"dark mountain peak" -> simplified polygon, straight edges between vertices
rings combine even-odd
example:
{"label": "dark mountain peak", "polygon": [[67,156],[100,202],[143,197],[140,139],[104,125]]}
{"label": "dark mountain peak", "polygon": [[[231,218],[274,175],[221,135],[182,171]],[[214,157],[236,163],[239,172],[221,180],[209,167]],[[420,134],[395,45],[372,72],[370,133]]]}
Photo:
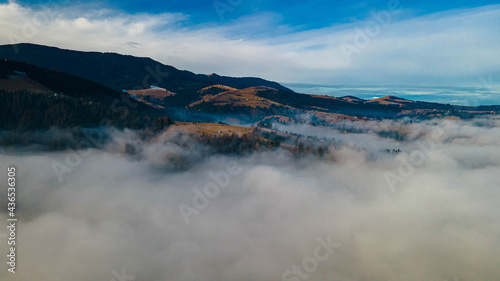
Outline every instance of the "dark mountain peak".
{"label": "dark mountain peak", "polygon": [[91,52],[77,51],[26,43],[0,46],[0,57],[25,62],[39,67],[61,71],[91,80],[116,90],[129,89],[143,89],[155,85],[176,93],[189,95],[205,87],[218,84],[240,89],[256,86],[267,86],[287,91],[293,91],[277,83],[259,78],[240,78],[226,77],[215,74],[209,75],[196,74],[189,71],[179,70],[173,66],[165,65],[150,58],[132,56],[115,53]]}

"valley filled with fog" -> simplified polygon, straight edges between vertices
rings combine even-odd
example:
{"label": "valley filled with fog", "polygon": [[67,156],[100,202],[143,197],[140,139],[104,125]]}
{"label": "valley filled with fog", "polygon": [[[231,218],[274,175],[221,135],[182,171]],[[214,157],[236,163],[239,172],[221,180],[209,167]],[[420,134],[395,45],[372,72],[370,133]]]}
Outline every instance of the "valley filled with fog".
{"label": "valley filled with fog", "polygon": [[[500,274],[500,204],[500,119],[474,119],[469,121],[435,120],[416,122],[395,121],[339,122],[333,126],[321,128],[303,124],[293,125],[273,124],[280,131],[315,137],[330,146],[324,156],[308,155],[297,156],[285,148],[264,149],[241,155],[208,153],[206,147],[191,142],[187,136],[178,135],[175,142],[168,138],[144,142],[134,131],[109,129],[110,140],[98,148],[68,149],[48,152],[39,146],[27,146],[21,149],[2,149],[0,170],[6,171],[9,164],[18,168],[18,265],[21,270],[8,280],[133,280],[187,280],[379,280],[392,281],[495,280]],[[56,138],[64,131],[50,131],[43,134],[47,138]],[[0,238],[2,251],[6,251],[8,245]],[[0,173],[0,182],[6,182],[6,173]],[[7,220],[7,213],[2,209],[0,219]],[[0,280],[7,275],[6,271],[0,271]],[[3,195],[0,205],[8,205]],[[178,161],[188,162],[179,168]]]}

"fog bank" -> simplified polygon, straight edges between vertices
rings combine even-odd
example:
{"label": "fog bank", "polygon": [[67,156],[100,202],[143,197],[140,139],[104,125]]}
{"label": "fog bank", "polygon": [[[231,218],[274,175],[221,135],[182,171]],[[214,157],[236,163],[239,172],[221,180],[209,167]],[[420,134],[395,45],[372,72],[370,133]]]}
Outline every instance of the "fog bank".
{"label": "fog bank", "polygon": [[[500,274],[500,204],[500,180],[498,176],[500,165],[500,125],[498,121],[473,120],[469,121],[431,121],[404,125],[396,122],[344,123],[342,128],[356,128],[360,133],[345,133],[334,128],[318,128],[302,125],[281,127],[281,129],[321,137],[334,138],[342,144],[331,148],[324,158],[308,157],[298,158],[284,149],[241,156],[205,155],[203,148],[179,146],[168,141],[148,143],[138,140],[132,131],[116,132],[113,141],[100,148],[79,151],[82,159],[59,181],[52,163],[65,163],[72,150],[42,153],[11,153],[1,155],[0,182],[6,183],[7,167],[14,165],[18,171],[18,262],[15,276],[6,272],[4,255],[0,275],[1,280],[161,280],[316,280],[355,281],[382,280],[391,281],[496,280]],[[193,160],[188,169],[174,170],[168,168],[178,155],[186,155]],[[380,132],[403,127],[404,142],[382,137]],[[135,143],[137,156],[124,153],[125,143]],[[6,241],[0,235],[0,252],[7,253]],[[2,206],[0,220],[5,222],[8,216]],[[1,196],[0,205],[7,206],[6,196]],[[118,279],[123,272],[129,277]]]}

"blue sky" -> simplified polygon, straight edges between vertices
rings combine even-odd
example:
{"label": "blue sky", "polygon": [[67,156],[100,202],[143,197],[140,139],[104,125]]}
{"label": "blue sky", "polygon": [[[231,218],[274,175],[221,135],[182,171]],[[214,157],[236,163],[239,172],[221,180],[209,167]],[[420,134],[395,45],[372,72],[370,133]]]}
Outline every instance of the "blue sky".
{"label": "blue sky", "polygon": [[[235,20],[241,17],[266,13],[275,13],[282,23],[301,30],[319,28],[341,23],[353,22],[363,20],[369,17],[371,11],[386,9],[388,0],[356,1],[321,0],[301,1],[253,0],[221,0],[220,3],[229,4],[233,10],[223,13],[222,21]],[[221,19],[213,6],[216,1],[203,0],[167,1],[148,0],[140,1],[76,1],[58,0],[48,1],[36,0],[34,1],[15,1],[24,5],[45,5],[49,3],[63,3],[70,5],[91,3],[97,6],[106,7],[131,13],[149,13],[153,14],[166,13],[182,13],[190,16],[188,24],[196,25],[206,23],[216,23],[221,24]],[[402,5],[411,12],[414,17],[452,9],[478,7],[498,3],[498,1],[488,1],[484,0],[472,1],[457,1],[401,0]],[[10,1],[0,1],[6,3]]]}
{"label": "blue sky", "polygon": [[[87,51],[103,51],[151,57],[164,63],[199,73],[215,73],[234,76],[256,76],[282,82],[361,86],[370,85],[408,85],[481,87],[496,90],[500,80],[500,6],[494,1],[453,1],[379,0],[358,2],[314,0],[310,1],[230,0],[136,1],[77,1],[56,0],[52,1],[0,1],[0,28],[9,32],[0,32],[0,44],[29,42]],[[221,10],[217,11],[213,3],[218,3]]]}
{"label": "blue sky", "polygon": [[[389,1],[385,0],[359,1],[317,0],[306,1],[260,0],[222,0],[219,2],[229,4],[234,3],[233,10],[224,13],[224,20],[234,20],[242,17],[264,13],[273,13],[279,16],[281,23],[301,29],[309,29],[325,27],[340,23],[345,23],[363,20],[369,17],[371,11],[385,9]],[[190,24],[215,23],[220,23],[220,19],[215,9],[213,0],[190,0],[164,1],[152,0],[134,1],[130,0],[120,1],[76,1],[58,0],[48,1],[37,0],[33,1],[16,1],[26,5],[44,5],[50,2],[79,4],[91,2],[95,5],[126,11],[130,13],[150,13],[154,14],[165,13],[182,13],[190,16]],[[477,0],[473,1],[457,0],[453,1],[409,0],[400,0],[401,4],[410,11],[413,16],[419,16],[452,9],[479,7],[498,3],[498,1]],[[0,1],[6,3],[7,1]]]}

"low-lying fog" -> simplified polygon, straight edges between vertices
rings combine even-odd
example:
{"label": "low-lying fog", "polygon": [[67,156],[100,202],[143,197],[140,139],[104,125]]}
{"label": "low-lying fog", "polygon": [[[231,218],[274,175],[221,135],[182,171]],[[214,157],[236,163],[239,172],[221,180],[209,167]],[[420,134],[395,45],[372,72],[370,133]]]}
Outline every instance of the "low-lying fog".
{"label": "low-lying fog", "polygon": [[[242,156],[203,156],[203,149],[185,148],[169,142],[141,143],[131,131],[115,132],[113,140],[100,150],[92,149],[61,152],[12,152],[1,155],[0,180],[2,188],[0,221],[6,222],[6,198],[7,166],[17,166],[18,260],[15,276],[5,271],[7,257],[0,257],[0,280],[82,281],[183,280],[281,280],[390,281],[497,280],[500,275],[500,120],[473,120],[469,121],[434,121],[406,124],[404,142],[380,137],[378,132],[401,127],[397,122],[343,123],[342,129],[357,129],[358,134],[302,125],[280,126],[280,130],[335,139],[345,144],[331,149],[325,157],[306,156],[300,159],[285,150]],[[181,171],[169,168],[180,155],[192,160],[192,166]],[[126,142],[134,142],[140,155],[133,156],[123,153]],[[0,253],[7,253],[6,228],[0,231]]]}

